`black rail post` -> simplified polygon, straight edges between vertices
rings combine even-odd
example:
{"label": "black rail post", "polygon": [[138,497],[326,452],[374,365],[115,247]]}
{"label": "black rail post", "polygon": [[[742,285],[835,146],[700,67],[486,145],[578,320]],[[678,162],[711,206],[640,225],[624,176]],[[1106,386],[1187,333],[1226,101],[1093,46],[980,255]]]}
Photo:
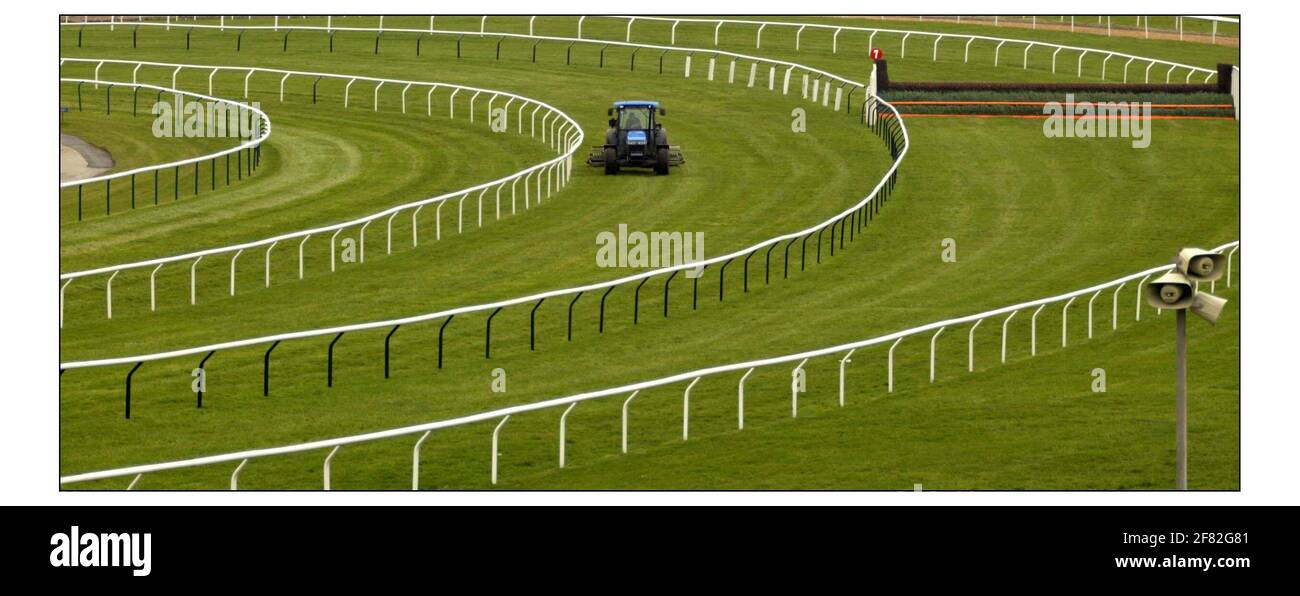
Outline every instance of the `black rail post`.
{"label": "black rail post", "polygon": [[669,285],[678,272],[676,269],[666,279],[664,287],[664,301],[663,307],[664,317],[668,319],[669,313]]}
{"label": "black rail post", "polygon": [[111,215],[111,178],[105,180],[106,186],[106,215]]}
{"label": "black rail post", "polygon": [[821,260],[821,255],[822,237],[827,227],[823,227],[818,230],[817,237],[816,263],[820,264]]}
{"label": "black rail post", "polygon": [[135,197],[136,193],[136,189],[135,174],[133,173],[130,178],[131,183],[130,188],[131,188],[130,195],[130,203],[131,209],[135,209],[136,205]]}
{"label": "black rail post", "polygon": [[155,169],[154,172],[154,183],[153,194],[154,204],[158,206],[159,198],[159,170]]}
{"label": "black rail post", "polygon": [[542,304],[546,298],[541,298],[530,311],[530,351],[535,350],[535,332],[536,324],[535,326],[536,313],[538,309]]}
{"label": "black rail post", "polygon": [[451,315],[446,318],[440,327],[438,337],[438,358],[437,363],[438,369],[443,369],[443,356],[444,338],[445,330],[452,320],[455,315]]}
{"label": "black rail post", "polygon": [[698,285],[699,279],[702,275],[702,270],[700,275],[698,275],[692,278],[693,287],[692,306],[692,310],[697,310],[698,306]]}
{"label": "black rail post", "polygon": [[769,248],[765,256],[765,285],[770,284],[770,257],[772,252],[779,242],[774,242]]}
{"label": "black rail post", "polygon": [[82,47],[82,38],[84,31],[85,27],[83,26],[79,28],[77,38],[77,46],[78,48]]}
{"label": "black rail post", "polygon": [[191,39],[192,29],[187,28],[186,33],[186,44],[185,48],[187,51],[191,49]]}
{"label": "black rail post", "polygon": [[497,307],[487,319],[485,335],[485,358],[490,359],[491,324],[494,317],[501,311],[503,307]]}
{"label": "black rail post", "polygon": [[662,52],[659,58],[659,74],[663,75],[663,63],[664,57],[668,52],[670,50],[666,50]]}
{"label": "black rail post", "polygon": [[133,87],[132,113],[133,117],[138,116],[138,103],[139,87]]}
{"label": "black rail post", "polygon": [[174,201],[179,199],[179,166],[174,166]]}
{"label": "black rail post", "polygon": [[83,107],[82,96],[82,87],[83,83],[78,82],[76,87],[77,91],[77,99],[78,111],[84,111]]}
{"label": "black rail post", "polygon": [[336,32],[330,32],[328,38],[329,36],[329,53],[333,53],[334,49],[334,36]]}
{"label": "black rail post", "polygon": [[784,266],[783,273],[783,278],[788,278],[789,266],[789,252],[792,245],[798,238],[792,238],[785,248],[785,256],[783,266]]}
{"label": "black rail post", "polygon": [[242,50],[242,37],[245,31],[241,29],[237,35],[237,52]]}
{"label": "black rail post", "polygon": [[811,234],[807,234],[809,235],[803,237],[801,244],[801,264],[800,271],[804,271],[806,263],[806,247],[807,241],[811,238]]}
{"label": "black rail post", "polygon": [[280,342],[278,339],[277,341],[273,342],[264,355],[264,376],[263,393],[264,397],[269,396],[269,364],[271,353]]}
{"label": "black rail post", "polygon": [[497,42],[496,47],[495,59],[499,61],[500,59],[500,55],[501,45],[504,40],[504,37],[500,37]]}
{"label": "black rail post", "polygon": [[78,221],[82,221],[83,217],[83,191],[82,193],[83,186],[78,184],[77,189],[77,217]]}
{"label": "black rail post", "polygon": [[206,385],[206,372],[205,365],[208,359],[209,359],[215,354],[215,350],[208,353],[200,362],[198,367],[200,371],[200,381],[197,393],[197,408],[202,408],[203,396]]}
{"label": "black rail post", "polygon": [[125,388],[125,418],[130,420],[131,414],[131,387],[132,377],[144,362],[137,362],[126,377]]}
{"label": "black rail post", "polygon": [[216,182],[217,178],[216,173],[216,159],[215,157],[210,160],[211,172],[211,189],[214,190],[216,189]]}
{"label": "black rail post", "polygon": [[287,43],[289,36],[293,29],[288,29],[285,33],[283,37],[283,43],[282,52],[287,52]]}
{"label": "black rail post", "polygon": [[334,352],[335,345],[345,333],[340,331],[330,343],[328,347],[327,360],[327,387],[332,387]]}
{"label": "black rail post", "polygon": [[461,58],[461,42],[463,38],[463,34],[457,37],[456,48],[456,58],[459,59]]}
{"label": "black rail post", "polygon": [[724,297],[725,269],[735,258],[729,259],[722,264],[719,270],[719,302],[723,301]]}
{"label": "black rail post", "polygon": [[[421,34],[417,36],[416,51],[416,55],[417,57],[421,56],[421,45],[423,34]],[[331,37],[332,40],[332,34]]]}
{"label": "black rail post", "polygon": [[757,252],[755,251],[748,253],[743,262],[743,293],[747,293],[748,289],[748,265],[749,259]]}
{"label": "black rail post", "polygon": [[599,68],[603,68],[605,51],[609,45],[605,44],[607,45],[603,45],[600,51]]}
{"label": "black rail post", "polygon": [[634,292],[634,324],[637,324],[639,320],[639,294],[641,289],[650,278],[646,277],[638,284]]}
{"label": "black rail post", "polygon": [[852,85],[846,97],[846,114],[851,116],[852,110],[852,96],[857,87]]}
{"label": "black rail post", "polygon": [[230,155],[228,152],[225,156],[224,165],[225,183],[228,187],[231,183],[230,178]]}
{"label": "black rail post", "polygon": [[567,338],[568,341],[572,341],[572,332],[573,310],[574,306],[583,293],[584,292],[579,292],[571,302],[568,308],[568,315]]}
{"label": "black rail post", "polygon": [[317,94],[318,84],[323,77],[317,77],[313,83],[312,94],[312,103],[315,104],[317,103]]}
{"label": "black rail post", "polygon": [[195,161],[194,164],[194,195],[198,196],[199,192],[199,185],[200,181],[199,170],[199,162]]}
{"label": "black rail post", "polygon": [[384,347],[384,377],[385,379],[389,378],[390,370],[390,346],[391,338],[395,332],[399,329],[401,325],[395,325],[386,336]]}
{"label": "black rail post", "polygon": [[377,55],[379,54],[380,46],[380,41],[383,33],[381,30],[376,36],[374,46],[374,54]]}
{"label": "black rail post", "polygon": [[[842,217],[839,222],[840,226],[840,248],[843,249],[844,245],[845,228],[847,224],[848,220],[848,216]],[[834,248],[832,241],[832,257]],[[834,235],[834,230],[832,226],[832,235]]]}
{"label": "black rail post", "polygon": [[630,59],[630,71],[635,71],[635,60],[637,52],[642,48],[638,47],[632,51]]}
{"label": "black rail post", "polygon": [[608,296],[616,286],[610,286],[602,296],[600,302],[598,324],[598,332],[603,334],[604,323],[605,301]]}
{"label": "black rail post", "polygon": [[113,86],[112,84],[106,86],[106,114],[111,115],[111,93]]}

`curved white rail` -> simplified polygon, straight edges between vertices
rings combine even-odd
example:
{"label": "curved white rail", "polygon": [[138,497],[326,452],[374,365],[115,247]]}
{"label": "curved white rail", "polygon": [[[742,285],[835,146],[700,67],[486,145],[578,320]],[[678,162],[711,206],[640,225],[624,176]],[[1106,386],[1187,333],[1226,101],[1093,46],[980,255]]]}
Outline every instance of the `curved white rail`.
{"label": "curved white rail", "polygon": [[[1059,295],[923,325],[872,338],[830,347],[762,359],[710,367],[625,385],[488,411],[461,417],[338,438],[315,441],[279,447],[248,450],[163,463],[133,466],[61,477],[60,483],[65,484],[201,466],[324,449],[420,433],[491,420],[503,421],[512,415],[564,406],[608,396],[628,394],[651,388],[689,381],[692,385],[703,377],[839,354],[899,340],[906,337],[966,324],[976,324],[988,318],[1077,298],[1170,270],[1174,266],[1166,264],[1134,273],[1100,284]],[[1218,252],[1239,247],[1239,240],[1212,249]],[[1139,288],[1138,297],[1140,306],[1141,296]]]}
{"label": "curved white rail", "polygon": [[[1169,66],[1171,71],[1178,69],[1188,69],[1188,80],[1195,73],[1204,73],[1207,84],[1218,72],[1211,69],[1113,51],[1022,39],[930,31],[808,23],[754,20],[664,17],[620,15],[610,15],[601,18],[616,18],[628,21],[630,38],[631,24],[637,21],[655,21],[681,23],[708,23],[719,27],[725,24],[759,26],[755,45],[761,44],[762,29],[769,27],[785,27],[797,30],[810,29],[836,31],[835,50],[838,45],[838,31],[849,31],[871,33],[874,40],[875,34],[883,33],[900,35],[906,38],[912,36],[933,38],[934,54],[937,60],[937,44],[944,39],[975,41],[985,41],[999,45],[1007,43],[1020,46],[1026,52],[1032,47],[1078,52],[1081,61],[1083,55],[1092,54],[1129,59],[1152,65],[1157,64]],[[717,41],[717,28],[715,28],[715,45]]]}
{"label": "curved white rail", "polygon": [[[234,147],[196,157],[161,164],[151,165],[120,172],[60,183],[60,188],[68,188],[133,176],[133,175],[187,165],[206,161],[258,146],[270,137],[272,127],[270,118],[266,113],[256,107],[240,103],[236,101],[203,94],[185,91],[176,88],[131,82],[114,81],[99,79],[61,78],[60,83],[99,84],[132,88],[142,88],[185,96],[207,101],[231,105],[242,111],[247,111],[258,116],[261,122],[256,137],[243,142]],[[82,61],[78,59],[66,58],[61,60],[61,64],[66,61]]]}
{"label": "curved white rail", "polygon": [[[436,312],[389,320],[286,333],[156,353],[124,357],[60,363],[61,370],[107,366],[118,364],[154,361],[213,351],[293,339],[312,337],[423,322],[466,313],[489,311],[511,306],[532,303],[546,298],[583,293],[684,270],[699,269],[715,264],[726,263],[736,258],[752,254],[759,250],[788,240],[792,241],[825,230],[870,204],[891,183],[908,150],[909,138],[901,117],[893,106],[876,98],[871,98],[873,102],[886,109],[899,129],[900,148],[889,169],[871,191],[856,203],[822,222],[801,230],[774,237],[734,252],[703,260],[660,268],[608,281],[551,291],[489,303],[455,308]],[[859,83],[846,80],[848,84],[864,87]]]}
{"label": "curved white rail", "polygon": [[[376,213],[341,223],[283,234],[255,241],[158,258],[61,274],[60,281],[182,261],[196,260],[209,255],[232,253],[248,249],[273,245],[278,242],[364,225],[379,219],[473,193],[516,183],[522,179],[536,180],[536,186],[541,187],[542,172],[555,175],[559,188],[567,184],[571,173],[573,155],[582,145],[585,136],[575,119],[547,103],[508,92],[454,84],[379,78],[363,76],[238,66],[218,66],[103,59],[83,59],[67,58],[68,62],[139,65],[172,69],[174,74],[186,69],[209,71],[213,74],[223,71],[243,73],[246,97],[250,77],[255,73],[282,75],[280,79],[281,90],[286,79],[291,76],[312,77],[353,82],[362,81],[400,85],[406,90],[413,86],[427,88],[430,94],[439,88],[453,89],[453,96],[461,91],[477,94],[492,94],[486,106],[499,99],[508,99],[509,103],[519,102],[515,113],[517,130],[521,135],[524,128],[522,118],[535,118],[538,107],[545,110],[544,120],[553,118],[549,132],[543,124],[542,139],[556,149],[559,156],[522,169],[505,177],[429,198],[392,207]],[[525,112],[528,106],[533,106],[533,111]]]}

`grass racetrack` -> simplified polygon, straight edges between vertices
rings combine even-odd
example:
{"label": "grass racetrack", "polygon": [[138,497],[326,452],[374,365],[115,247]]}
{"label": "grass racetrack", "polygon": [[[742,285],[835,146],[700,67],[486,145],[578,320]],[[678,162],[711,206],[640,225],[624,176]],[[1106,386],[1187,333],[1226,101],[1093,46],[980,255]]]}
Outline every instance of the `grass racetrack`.
{"label": "grass racetrack", "polygon": [[[439,321],[402,327],[392,338],[392,378],[383,379],[384,330],[349,333],[336,345],[333,388],[324,381],[328,337],[286,342],[274,350],[269,397],[262,397],[263,346],[220,351],[209,363],[204,407],[196,410],[190,386],[197,357],[148,363],[133,376],[132,419],[122,418],[124,366],[69,371],[60,378],[61,475],[307,441],[442,419],[720,364],[827,346],[1080,288],[1165,262],[1179,245],[1215,246],[1238,236],[1238,124],[1224,121],[1156,121],[1149,149],[1132,149],[1128,139],[1045,139],[1040,120],[907,119],[911,143],[894,197],[851,245],[801,269],[796,246],[789,279],[782,279],[780,250],[772,256],[772,284],[764,284],[760,256],[744,293],[738,263],[727,270],[725,302],[713,267],[700,280],[697,310],[688,277],[672,282],[666,319],[662,278],[645,285],[635,326],[630,286],[613,290],[598,334],[598,296],[586,295],[574,306],[573,341],[565,341],[567,299],[548,300],[537,312],[537,351],[529,351],[528,307],[507,308],[493,319],[491,360],[483,358],[485,315],[457,316],[447,329],[444,369],[436,369]],[[105,319],[103,277],[78,280],[68,287],[60,357],[65,361],[139,354],[282,332],[406,316],[620,277],[632,271],[596,267],[596,234],[618,229],[703,232],[707,256],[723,254],[820,221],[864,197],[889,167],[889,151],[853,117],[758,87],[681,76],[681,59],[669,56],[663,76],[646,50],[629,72],[629,50],[610,48],[600,69],[595,47],[576,47],[573,65],[565,65],[565,43],[543,43],[531,63],[531,42],[507,40],[494,60],[495,40],[466,35],[458,61],[453,37],[426,37],[418,58],[413,35],[385,34],[377,57],[372,34],[339,32],[329,54],[324,32],[295,31],[282,52],[282,33],[248,32],[235,52],[233,32],[196,31],[186,52],[183,32],[142,28],[134,50],[129,30],[87,27],[79,49],[74,27],[63,30],[63,56],[265,67],[476,85],[534,97],[570,114],[584,126],[587,145],[599,143],[612,99],[658,99],[669,109],[664,124],[688,161],[666,178],[632,173],[609,178],[575,160],[573,183],[541,204],[457,235],[444,218],[441,242],[421,223],[420,246],[411,248],[409,216],[394,220],[393,254],[386,255],[382,225],[369,229],[366,262],[330,270],[326,239],[309,241],[299,281],[291,243],[276,249],[270,288],[264,288],[261,250],[241,257],[236,296],[227,293],[229,256],[200,264],[197,306],[188,305],[188,265],[167,266],[158,273],[158,309],[149,312],[148,269],[125,272],[114,281],[114,317]],[[691,441],[680,441],[681,386],[643,392],[632,405],[630,455],[618,453],[620,398],[579,405],[568,420],[568,469],[555,468],[558,410],[513,417],[502,433],[501,488],[825,488],[848,489],[1165,489],[1173,486],[1172,318],[1149,309],[1134,323],[1132,286],[1121,293],[1119,329],[1111,332],[1110,293],[1098,301],[1092,341],[1079,303],[1070,310],[1068,348],[1060,348],[1061,309],[1047,308],[1039,318],[1039,356],[1028,355],[1029,317],[1012,321],[1007,366],[997,365],[998,333],[991,321],[978,330],[976,373],[965,372],[966,329],[952,329],[938,340],[940,378],[928,386],[926,341],[904,340],[896,354],[896,391],[884,392],[884,349],[860,350],[849,368],[849,406],[835,407],[836,359],[812,360],[798,419],[790,419],[787,369],[758,370],[747,382],[746,430],[735,430],[735,375],[706,379],[692,392]],[[554,155],[526,135],[494,134],[479,120],[446,118],[446,93],[436,94],[431,118],[421,99],[403,116],[397,90],[385,86],[373,111],[370,86],[352,89],[352,108],[342,109],[342,83],[323,83],[314,106],[309,77],[290,79],[281,104],[276,77],[253,77],[250,99],[260,101],[276,127],[254,178],[193,197],[77,222],[65,191],[61,200],[61,271],[71,271],[225,245],[341,221],[500,177]],[[1217,326],[1191,325],[1191,487],[1238,488],[1237,263],[1227,312]],[[87,93],[86,113],[70,113],[64,127],[131,163],[164,161],[211,151],[205,144],[149,137],[150,116],[130,117],[128,94],[104,116],[102,95]],[[487,488],[490,423],[436,432],[422,447],[421,488]],[[946,24],[890,23],[901,28],[953,30],[1109,48],[1204,66],[1236,60],[1234,48]],[[344,447],[332,463],[334,488],[408,489],[412,439]],[[751,31],[722,29],[722,48],[803,63],[865,82],[866,60],[809,33],[796,54],[790,34],[771,29],[755,51]],[[991,60],[962,64],[960,43],[941,47],[937,63],[914,37],[906,59],[890,61],[892,78],[912,80],[1054,80],[1045,68],[991,67]],[[317,488],[325,452],[250,461],[241,489]],[[222,489],[233,465],[148,474],[141,489]],[[712,27],[681,26],[677,44],[711,47]],[[666,43],[667,24],[637,24],[636,42]],[[538,34],[572,36],[571,19],[538,18]],[[214,96],[240,98],[242,75],[217,76]],[[623,26],[593,19],[586,35],[622,40]],[[439,29],[477,30],[478,18],[439,17]],[[183,72],[179,87],[206,92],[206,72]],[[169,85],[170,69],[145,69],[140,81]],[[1108,393],[1089,391],[1094,367],[1107,370]],[[527,32],[526,19],[490,18],[502,30]],[[104,66],[104,79],[129,80],[131,67]],[[386,18],[385,26],[427,26],[427,18]],[[94,66],[67,63],[62,76],[87,77]],[[807,133],[790,128],[796,106],[806,109]],[[945,238],[957,241],[956,263],[939,258]],[[506,393],[490,391],[498,367],[508,376]],[[121,479],[67,487],[122,489]],[[1179,214],[1178,233],[1163,229],[1168,212]]]}

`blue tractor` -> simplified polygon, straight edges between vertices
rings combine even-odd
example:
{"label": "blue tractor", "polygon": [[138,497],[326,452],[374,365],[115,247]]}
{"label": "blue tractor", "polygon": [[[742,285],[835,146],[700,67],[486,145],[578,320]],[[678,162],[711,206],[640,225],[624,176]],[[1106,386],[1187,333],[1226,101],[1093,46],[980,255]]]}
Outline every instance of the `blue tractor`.
{"label": "blue tractor", "polygon": [[669,167],[684,164],[684,159],[679,147],[669,145],[666,132],[655,116],[665,116],[665,110],[655,101],[617,101],[607,112],[610,118],[604,146],[593,147],[587,163],[593,166],[603,166],[606,175],[616,175],[622,167],[643,167],[652,168],[656,175],[668,175]]}

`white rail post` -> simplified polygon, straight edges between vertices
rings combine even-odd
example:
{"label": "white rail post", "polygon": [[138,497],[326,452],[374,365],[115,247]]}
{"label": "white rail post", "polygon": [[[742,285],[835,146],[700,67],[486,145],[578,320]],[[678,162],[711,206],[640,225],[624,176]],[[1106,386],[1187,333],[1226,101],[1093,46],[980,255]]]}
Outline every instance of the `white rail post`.
{"label": "white rail post", "polygon": [[412,238],[413,248],[418,246],[418,214],[428,203],[417,206],[412,213]]}
{"label": "white rail post", "polygon": [[970,37],[965,45],[964,56],[964,63],[969,63],[969,49],[972,42],[975,41],[975,37]]}
{"label": "white rail post", "polygon": [[491,444],[492,451],[491,458],[491,484],[496,486],[498,477],[499,437],[499,433],[504,424],[509,420],[510,416],[506,414],[493,430]]}
{"label": "white rail post", "polygon": [[803,367],[808,361],[806,357],[792,371],[791,387],[792,393],[792,418],[797,418],[797,413],[799,386],[799,382]]}
{"label": "white rail post", "polygon": [[392,221],[400,212],[395,212],[390,215],[386,222],[386,254],[392,254]]}
{"label": "white rail post", "polygon": [[151,312],[156,311],[156,286],[155,281],[157,272],[162,268],[164,264],[160,263],[150,272],[150,308]]}
{"label": "white rail post", "polygon": [[378,112],[378,98],[379,92],[383,85],[385,81],[380,81],[374,89],[373,94],[373,111]]}
{"label": "white rail post", "polygon": [[327,491],[331,490],[331,462],[342,445],[338,445],[333,448],[327,456],[324,462],[323,469],[323,490]]}
{"label": "white rail post", "polygon": [[1031,356],[1036,356],[1036,321],[1037,317],[1046,305],[1044,304],[1039,306],[1031,317]]}
{"label": "white rail post", "polygon": [[534,22],[537,17],[532,15],[529,20],[529,36],[534,36]]}
{"label": "white rail post", "polygon": [[59,324],[61,329],[63,327],[64,315],[64,296],[66,288],[75,278],[69,278],[60,286],[59,311]]}
{"label": "white rail post", "polygon": [[1005,364],[1006,360],[1007,332],[1007,327],[1010,320],[1020,311],[1013,311],[1004,321],[1002,326],[1001,345],[1001,363]]}
{"label": "white rail post", "polygon": [[238,258],[242,253],[244,249],[239,249],[232,258],[230,264],[230,295],[235,296],[235,284],[236,262]]}
{"label": "white rail post", "polygon": [[1127,83],[1128,73],[1129,67],[1134,58],[1129,58],[1129,60],[1125,62],[1124,69],[1123,79],[1122,83]]}
{"label": "white rail post", "polygon": [[621,443],[622,453],[625,454],[628,452],[628,427],[629,423],[628,418],[628,412],[631,401],[636,397],[640,390],[636,390],[623,402],[622,409],[622,439]]}
{"label": "white rail post", "polygon": [[715,47],[719,45],[719,31],[725,21],[719,20],[715,27],[714,38],[713,42],[714,42]]}
{"label": "white rail post", "polygon": [[1118,315],[1119,293],[1128,282],[1122,282],[1116,289],[1113,294],[1112,301],[1112,330],[1117,330]]}
{"label": "white rail post", "polygon": [[406,96],[407,92],[414,83],[409,83],[404,86],[401,95],[401,111],[404,115],[406,112]]}
{"label": "white rail post", "polygon": [[930,344],[930,373],[929,380],[931,384],[935,381],[936,363],[936,341],[939,336],[947,327],[940,327],[932,337]]}
{"label": "white rail post", "polygon": [[1098,290],[1088,301],[1088,337],[1090,340],[1093,336],[1093,303],[1100,294],[1102,290]]}
{"label": "white rail post", "polygon": [[1068,343],[1068,308],[1078,296],[1074,296],[1069,299],[1063,307],[1062,312],[1062,347],[1067,347]]}
{"label": "white rail post", "polygon": [[143,475],[142,473],[136,475],[125,490],[130,491],[134,490],[139,482]]}
{"label": "white rail post", "polygon": [[696,377],[688,386],[684,392],[683,401],[683,441],[688,440],[689,432],[689,399],[691,390],[702,377]]}
{"label": "white rail post", "polygon": [[755,369],[751,367],[741,378],[738,384],[738,430],[744,430],[744,384],[746,380]]}
{"label": "white rail post", "polygon": [[998,67],[1000,56],[1000,49],[1005,42],[1007,41],[1003,40],[998,43],[995,49],[995,54],[994,67]]}
{"label": "white rail post", "polygon": [[582,29],[583,23],[586,17],[587,16],[580,16],[577,25],[577,39],[583,39],[582,34]]}
{"label": "white rail post", "polygon": [[983,321],[983,319],[979,319],[970,329],[968,337],[968,372],[973,372],[974,368],[975,353],[974,348],[974,337],[975,331]]}
{"label": "white rail post", "polygon": [[311,236],[311,234],[307,234],[300,243],[298,249],[298,275],[299,279],[303,279],[304,275],[304,245]]}
{"label": "white rail post", "polygon": [[630,43],[630,40],[632,29],[633,24],[636,19],[633,17],[628,20],[626,31],[625,42]]}
{"label": "white rail post", "polygon": [[420,449],[422,445],[429,436],[432,431],[425,431],[415,444],[413,450],[412,486],[412,491],[419,491],[419,485]]}
{"label": "white rail post", "polygon": [[573,402],[568,406],[560,417],[559,428],[559,467],[564,469],[566,461],[566,421],[569,414],[576,406],[578,402]]}
{"label": "white rail post", "polygon": [[756,49],[761,49],[761,37],[763,30],[766,26],[766,23],[764,23],[759,25],[756,36]]}
{"label": "white rail post", "polygon": [[1140,321],[1142,300],[1142,287],[1150,276],[1150,275],[1145,276],[1138,282],[1137,287],[1135,305],[1135,321]]}
{"label": "white rail post", "polygon": [[838,37],[842,31],[842,28],[837,28],[833,34],[832,53],[837,53],[838,41]]}
{"label": "white rail post", "polygon": [[906,42],[912,33],[910,32],[905,33],[901,43],[900,52],[900,59],[905,58]]}
{"label": "white rail post", "polygon": [[846,380],[845,365],[851,362],[851,356],[857,348],[852,348],[839,362],[839,370],[840,374],[839,379],[839,403],[840,407],[845,407],[845,384]]}
{"label": "white rail post", "polygon": [[680,21],[673,21],[673,24],[671,28],[670,41],[670,45],[675,45],[675,39],[677,26],[679,25]]}
{"label": "white rail post", "polygon": [[246,73],[244,81],[244,90],[243,97],[248,99],[249,93],[249,84],[251,76],[256,72],[252,69],[250,69]]}
{"label": "white rail post", "polygon": [[112,280],[119,274],[121,270],[116,270],[108,279],[106,285],[106,302],[107,318],[112,319]]}
{"label": "white rail post", "polygon": [[208,94],[213,95],[214,76],[221,69],[217,68],[213,68],[209,75],[208,82]]}
{"label": "white rail post", "polygon": [[190,305],[196,305],[196,268],[199,262],[202,260],[203,256],[199,256],[191,265],[190,288]]}
{"label": "white rail post", "polygon": [[335,250],[336,243],[335,241],[337,236],[342,232],[342,228],[340,228],[331,235],[330,242],[330,260],[331,272],[336,271]]}
{"label": "white rail post", "polygon": [[806,27],[806,25],[802,25],[796,30],[795,51],[800,51],[801,37],[803,31]]}
{"label": "white rail post", "polygon": [[267,249],[265,253],[265,274],[264,285],[267,289],[270,287],[271,275],[271,252],[278,243],[278,241],[274,241]]}
{"label": "white rail post", "polygon": [[932,61],[937,61],[937,56],[938,44],[942,39],[944,35],[937,35],[933,43],[932,52]]}
{"label": "white rail post", "polygon": [[248,462],[248,459],[243,459],[236,468],[231,475],[230,488],[231,491],[238,491],[238,479],[242,471]]}
{"label": "white rail post", "polygon": [[887,385],[889,394],[893,392],[894,382],[893,366],[894,358],[894,351],[903,338],[899,337],[891,346],[888,352],[887,364],[888,372],[888,380]]}
{"label": "white rail post", "polygon": [[374,220],[369,220],[361,226],[358,239],[358,263],[364,263],[365,251],[365,233],[366,229]]}
{"label": "white rail post", "polygon": [[350,88],[356,81],[355,77],[354,79],[350,79],[348,83],[345,87],[344,104],[344,108],[348,108],[350,97]]}
{"label": "white rail post", "polygon": [[1063,48],[1059,46],[1053,53],[1052,55],[1051,70],[1054,75],[1056,71],[1057,56]]}
{"label": "white rail post", "polygon": [[284,100],[284,89],[286,80],[291,76],[291,73],[286,73],[282,78],[279,85],[279,100],[282,104]]}
{"label": "white rail post", "polygon": [[1036,44],[1030,43],[1026,45],[1023,53],[1022,62],[1022,69],[1027,69],[1028,51]]}

